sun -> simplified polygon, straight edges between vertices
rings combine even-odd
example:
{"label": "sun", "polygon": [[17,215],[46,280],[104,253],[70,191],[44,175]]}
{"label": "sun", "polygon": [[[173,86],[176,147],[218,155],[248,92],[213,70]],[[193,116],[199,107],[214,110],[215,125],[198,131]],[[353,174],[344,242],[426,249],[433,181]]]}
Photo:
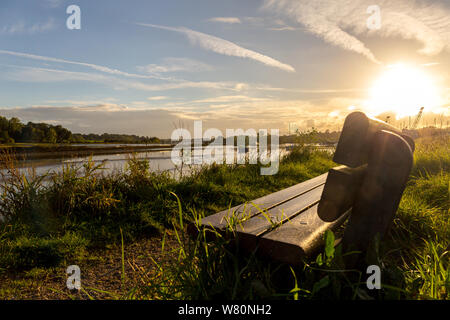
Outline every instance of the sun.
{"label": "sun", "polygon": [[431,76],[421,69],[400,63],[388,66],[386,71],[375,81],[370,91],[369,101],[367,102],[368,111],[373,114],[379,114],[385,112],[394,112],[398,118],[417,114],[422,106],[428,111],[432,111],[440,106],[440,97],[436,86]]}

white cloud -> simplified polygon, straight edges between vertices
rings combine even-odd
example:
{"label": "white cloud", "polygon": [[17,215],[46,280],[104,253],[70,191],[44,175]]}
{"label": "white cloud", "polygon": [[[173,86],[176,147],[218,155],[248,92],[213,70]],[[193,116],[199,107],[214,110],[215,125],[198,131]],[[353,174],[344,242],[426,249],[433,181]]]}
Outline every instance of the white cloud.
{"label": "white cloud", "polygon": [[238,91],[244,90],[246,84],[237,83],[233,82],[223,82],[201,81],[181,81],[179,82],[168,83],[162,84],[146,84],[139,82],[130,83],[129,86],[138,89],[150,91],[162,91],[171,90],[192,88],[213,89],[227,90]]}
{"label": "white cloud", "polygon": [[[321,37],[327,42],[351,51],[359,53],[365,56],[370,60],[377,63],[379,62],[369,48],[359,39],[354,35],[368,35],[386,37],[400,37],[406,39],[413,39],[419,41],[424,46],[417,52],[427,55],[435,55],[446,49],[450,51],[450,8],[438,2],[424,1],[398,0],[348,0],[336,1],[332,0],[312,1],[300,0],[296,1],[288,0],[266,0],[264,8],[268,10],[272,10],[279,14],[287,15],[306,27],[308,31]],[[367,12],[367,7],[376,4],[381,8],[381,30],[370,30],[367,26],[367,19],[371,16]]]}
{"label": "white cloud", "polygon": [[254,17],[246,16],[248,17],[243,17],[243,21],[244,21],[249,24],[249,25],[259,29],[263,28],[268,30],[277,31],[292,31],[300,29],[301,28],[296,28],[289,25],[285,23],[285,21],[281,19],[275,19],[272,17]]}
{"label": "white cloud", "polygon": [[276,31],[293,31],[297,30],[296,28],[289,26],[283,26],[281,27],[274,27],[268,28],[269,30]]}
{"label": "white cloud", "polygon": [[240,24],[241,22],[241,20],[239,18],[235,17],[216,17],[208,19],[208,21],[215,22],[231,24]]}
{"label": "white cloud", "polygon": [[45,22],[39,22],[31,25],[27,25],[24,21],[19,21],[11,25],[7,26],[0,27],[0,34],[12,35],[17,34],[28,34],[30,35],[50,31],[56,27],[54,19],[50,18]]}
{"label": "white cloud", "polygon": [[127,106],[120,104],[106,103],[84,106],[63,105],[59,106],[37,106],[25,108],[10,108],[0,107],[0,114],[7,117],[17,117],[24,122],[30,121],[37,122],[45,121],[53,123],[65,124],[72,132],[95,133],[101,133],[105,132],[135,134],[164,137],[169,137],[174,128],[172,124],[184,119],[191,126],[191,120],[204,120],[204,129],[213,127],[223,130],[227,128],[274,128],[279,128],[283,134],[287,132],[288,123],[294,121],[302,122],[312,119],[317,119],[317,128],[322,129],[328,125],[340,123],[342,119],[329,119],[328,115],[331,107],[324,108],[303,100],[291,100],[285,101],[269,100],[267,101],[232,101],[228,104],[222,105],[212,105],[206,109],[199,109],[194,102],[191,103],[192,107],[182,107],[178,108],[170,106],[166,108],[156,108],[148,105],[143,101],[136,101]]}
{"label": "white cloud", "polygon": [[152,101],[156,101],[165,100],[169,98],[170,97],[164,96],[151,96],[153,97],[149,97],[146,99]]}
{"label": "white cloud", "polygon": [[49,7],[52,8],[56,8],[61,6],[64,1],[65,0],[45,0],[45,4]]}
{"label": "white cloud", "polygon": [[261,98],[253,97],[242,95],[235,95],[231,96],[221,96],[191,101],[194,103],[219,103],[219,104],[223,103],[238,102],[238,101],[245,102],[250,102],[265,101],[269,99],[265,98]]}
{"label": "white cloud", "polygon": [[170,27],[158,25],[138,23],[138,25],[172,31],[181,33],[187,36],[191,43],[198,45],[204,49],[228,56],[232,56],[251,59],[262,63],[269,66],[278,68],[285,71],[291,72],[295,72],[295,69],[291,66],[283,63],[265,55],[259,53],[239,46],[227,40],[223,39],[207,34],[196,31],[183,27]]}
{"label": "white cloud", "polygon": [[162,64],[151,64],[144,66],[139,66],[138,69],[139,71],[148,73],[153,74],[167,73],[176,72],[196,72],[209,71],[213,69],[210,65],[204,63],[199,61],[187,58],[164,58]]}
{"label": "white cloud", "polygon": [[110,74],[134,78],[149,79],[155,79],[168,80],[166,79],[155,76],[135,74],[131,73],[124,72],[119,70],[99,65],[81,62],[74,61],[63,59],[56,58],[25,53],[6,50],[0,50],[0,54],[10,55],[12,56],[35,60],[43,61],[48,62],[61,63],[75,65],[86,67],[94,70]]}
{"label": "white cloud", "polygon": [[100,100],[73,100],[69,99],[61,100],[46,100],[45,103],[50,104],[57,104],[59,105],[64,104],[68,104],[76,106],[83,106],[96,105],[109,104],[117,100],[116,98],[107,98]]}
{"label": "white cloud", "polygon": [[[289,131],[289,124],[295,123],[302,131],[311,126],[311,120],[314,120],[314,127],[320,130],[340,130],[346,115],[355,110],[363,110],[364,100],[359,98],[351,98],[340,96],[309,101],[302,99],[294,99],[280,100],[276,98],[263,98],[240,95],[234,96],[220,96],[207,98],[199,100],[186,100],[180,105],[173,103],[167,103],[165,107],[155,106],[145,101],[134,101],[126,105],[113,103],[109,99],[88,105],[83,102],[78,105],[64,104],[57,106],[37,106],[29,108],[0,108],[0,114],[7,117],[16,116],[25,122],[30,121],[50,121],[54,123],[67,124],[68,128],[75,132],[83,132],[92,131],[100,133],[111,132],[146,135],[156,135],[162,137],[169,137],[173,128],[172,124],[182,119],[187,120],[191,126],[191,120],[204,120],[204,129],[214,127],[223,130],[227,128],[278,128],[283,135]],[[444,117],[444,123],[449,119]],[[430,117],[429,124],[434,119]]]}
{"label": "white cloud", "polygon": [[68,71],[45,68],[30,67],[14,66],[8,66],[18,69],[13,71],[2,72],[2,78],[14,81],[26,82],[45,83],[68,81],[85,81],[102,83],[111,79],[103,75],[95,73],[80,72]]}
{"label": "white cloud", "polygon": [[45,68],[14,66],[8,66],[19,70],[2,72],[0,76],[5,79],[15,81],[25,82],[46,83],[69,81],[87,81],[110,86],[117,90],[132,89],[147,91],[159,91],[181,89],[191,88],[239,91],[246,89],[248,84],[232,82],[193,81],[182,80],[170,83],[156,84],[151,84],[140,81],[127,79],[123,79],[97,73],[69,71]]}

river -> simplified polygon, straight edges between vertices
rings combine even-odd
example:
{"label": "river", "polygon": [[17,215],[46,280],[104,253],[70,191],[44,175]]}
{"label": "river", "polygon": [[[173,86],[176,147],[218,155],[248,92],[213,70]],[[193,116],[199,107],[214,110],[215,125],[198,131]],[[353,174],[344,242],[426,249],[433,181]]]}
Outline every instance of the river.
{"label": "river", "polygon": [[[64,166],[71,165],[79,167],[91,160],[97,165],[102,164],[101,170],[107,174],[116,171],[123,171],[126,167],[128,161],[132,155],[131,153],[111,153],[113,154],[87,156],[71,158],[63,158],[45,159],[18,161],[15,165],[22,172],[27,173],[31,168],[35,171],[37,175],[43,175],[49,173],[57,173],[62,171]],[[156,149],[143,152],[138,152],[134,153],[135,157],[141,160],[147,160],[151,171],[156,172],[169,171],[175,174],[179,171],[171,158],[171,150],[163,149]],[[224,147],[226,155],[234,158],[236,155],[237,147]],[[282,157],[289,152],[291,145],[280,145],[280,156]],[[189,166],[183,166],[183,174],[188,173],[190,169],[200,165],[193,165]],[[246,156],[252,158],[257,155],[246,152]],[[208,156],[204,156],[203,161],[208,160]],[[4,168],[1,172],[5,173]],[[97,147],[93,145],[89,147]],[[195,162],[195,154],[193,158]]]}

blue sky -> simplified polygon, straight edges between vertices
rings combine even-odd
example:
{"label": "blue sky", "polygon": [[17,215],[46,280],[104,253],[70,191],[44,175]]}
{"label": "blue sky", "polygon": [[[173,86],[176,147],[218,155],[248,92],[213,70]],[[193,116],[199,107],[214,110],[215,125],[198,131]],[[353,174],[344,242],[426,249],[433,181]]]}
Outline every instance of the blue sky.
{"label": "blue sky", "polygon": [[[115,132],[168,137],[178,123],[189,127],[194,120],[204,120],[204,127],[229,128],[278,128],[285,134],[290,122],[304,130],[313,124],[320,129],[336,130],[351,109],[365,109],[369,88],[374,80],[391,63],[404,62],[423,69],[433,77],[439,90],[440,101],[433,111],[447,115],[449,98],[450,31],[448,2],[405,1],[378,1],[383,17],[380,31],[366,30],[365,23],[369,15],[366,10],[372,1],[323,1],[312,4],[307,1],[276,0],[220,1],[140,1],[100,0],[96,1],[56,0],[28,1],[1,0],[0,8],[0,115],[18,117],[24,121],[43,121],[62,124],[75,132]],[[73,3],[81,8],[81,30],[68,30],[66,8]]]}

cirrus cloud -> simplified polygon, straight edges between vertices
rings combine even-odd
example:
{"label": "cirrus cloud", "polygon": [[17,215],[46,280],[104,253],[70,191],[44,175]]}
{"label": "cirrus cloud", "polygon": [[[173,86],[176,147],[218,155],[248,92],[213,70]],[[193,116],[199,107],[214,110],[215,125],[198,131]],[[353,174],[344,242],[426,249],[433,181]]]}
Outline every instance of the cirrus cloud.
{"label": "cirrus cloud", "polygon": [[163,64],[150,64],[143,66],[139,66],[138,69],[143,72],[153,74],[169,73],[176,72],[194,72],[211,71],[213,68],[209,65],[199,61],[193,59],[185,58],[180,58],[168,57],[163,59]]}
{"label": "cirrus cloud", "polygon": [[327,42],[345,49],[359,53],[365,56],[373,62],[379,63],[372,51],[365,45],[363,41],[355,36],[360,35],[371,35],[385,37],[398,37],[410,40],[416,40],[424,46],[417,52],[426,55],[435,55],[445,50],[450,51],[450,7],[439,2],[407,0],[377,0],[375,4],[379,6],[381,13],[381,28],[377,30],[370,30],[367,26],[367,20],[370,16],[366,10],[374,4],[374,0],[344,0],[340,1],[326,0],[317,1],[291,0],[266,0],[264,9],[273,11],[279,14],[288,16],[305,26],[308,31],[319,36]]}
{"label": "cirrus cloud", "polygon": [[22,20],[18,21],[11,25],[0,27],[0,34],[12,35],[19,34],[25,34],[32,35],[38,33],[47,32],[51,30],[55,29],[56,25],[54,19],[50,18],[45,22],[39,22],[32,25],[28,25]]}
{"label": "cirrus cloud", "polygon": [[172,27],[150,24],[136,23],[141,26],[162,29],[181,33],[188,37],[192,44],[198,45],[204,49],[223,55],[232,56],[251,59],[272,67],[275,67],[288,72],[295,72],[295,70],[292,66],[285,64],[270,57],[262,54],[239,46],[234,43],[224,39],[183,27]]}
{"label": "cirrus cloud", "polygon": [[240,24],[241,22],[241,20],[239,18],[235,17],[216,17],[208,19],[208,21],[215,22],[231,24]]}

